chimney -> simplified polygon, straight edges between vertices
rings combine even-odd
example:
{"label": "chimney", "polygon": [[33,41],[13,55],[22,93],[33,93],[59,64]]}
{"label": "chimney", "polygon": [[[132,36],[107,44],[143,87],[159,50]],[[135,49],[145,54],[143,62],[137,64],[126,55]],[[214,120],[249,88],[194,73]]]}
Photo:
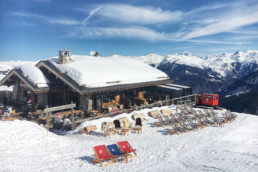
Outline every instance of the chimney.
{"label": "chimney", "polygon": [[70,55],[71,51],[70,50],[66,50],[66,48],[63,49],[65,50],[61,50],[60,49],[59,54],[58,64],[64,64],[72,62],[71,57],[71,53]]}

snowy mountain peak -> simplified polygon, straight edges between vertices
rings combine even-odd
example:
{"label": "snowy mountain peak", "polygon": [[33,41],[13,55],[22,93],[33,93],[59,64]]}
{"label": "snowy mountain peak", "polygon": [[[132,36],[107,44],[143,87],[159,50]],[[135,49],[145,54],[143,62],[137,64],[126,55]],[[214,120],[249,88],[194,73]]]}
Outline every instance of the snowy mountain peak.
{"label": "snowy mountain peak", "polygon": [[193,56],[193,54],[192,53],[188,51],[184,51],[182,54],[182,55],[189,56]]}

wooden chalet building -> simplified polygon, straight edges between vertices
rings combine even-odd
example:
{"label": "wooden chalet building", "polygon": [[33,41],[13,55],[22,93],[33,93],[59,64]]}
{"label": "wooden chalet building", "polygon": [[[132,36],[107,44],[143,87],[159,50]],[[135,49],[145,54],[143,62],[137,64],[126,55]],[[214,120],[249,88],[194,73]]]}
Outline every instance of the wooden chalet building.
{"label": "wooden chalet building", "polygon": [[[12,101],[25,105],[29,98],[40,109],[44,109],[47,105],[50,107],[67,104],[72,102],[76,103],[77,108],[86,112],[93,110],[97,110],[102,112],[115,107],[126,108],[136,104],[149,103],[159,100],[176,97],[180,95],[172,94],[171,90],[178,90],[170,88],[173,81],[164,73],[144,63],[131,58],[117,57],[107,57],[81,56],[71,55],[69,50],[64,49],[60,51],[58,57],[46,60],[41,60],[35,65],[28,65],[13,69],[0,81],[0,85],[14,86],[13,91]],[[184,91],[181,96],[192,93],[190,87],[187,93]]]}

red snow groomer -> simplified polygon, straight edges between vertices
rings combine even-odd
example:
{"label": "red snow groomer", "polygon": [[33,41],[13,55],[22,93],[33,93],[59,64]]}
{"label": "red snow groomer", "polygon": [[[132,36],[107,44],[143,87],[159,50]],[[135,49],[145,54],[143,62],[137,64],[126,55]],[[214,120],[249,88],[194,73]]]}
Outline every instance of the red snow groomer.
{"label": "red snow groomer", "polygon": [[219,95],[217,94],[212,94],[202,93],[204,94],[196,95],[196,103],[197,105],[212,106],[218,106],[219,99]]}

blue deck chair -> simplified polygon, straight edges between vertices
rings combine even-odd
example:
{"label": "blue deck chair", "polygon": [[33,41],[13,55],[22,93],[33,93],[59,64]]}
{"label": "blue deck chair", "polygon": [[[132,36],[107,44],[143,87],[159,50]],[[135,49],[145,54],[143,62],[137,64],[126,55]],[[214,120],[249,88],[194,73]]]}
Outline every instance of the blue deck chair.
{"label": "blue deck chair", "polygon": [[108,145],[107,147],[112,155],[116,155],[117,157],[121,156],[121,158],[123,158],[125,154],[126,153],[122,153],[118,148],[116,144],[111,144],[113,145]]}

